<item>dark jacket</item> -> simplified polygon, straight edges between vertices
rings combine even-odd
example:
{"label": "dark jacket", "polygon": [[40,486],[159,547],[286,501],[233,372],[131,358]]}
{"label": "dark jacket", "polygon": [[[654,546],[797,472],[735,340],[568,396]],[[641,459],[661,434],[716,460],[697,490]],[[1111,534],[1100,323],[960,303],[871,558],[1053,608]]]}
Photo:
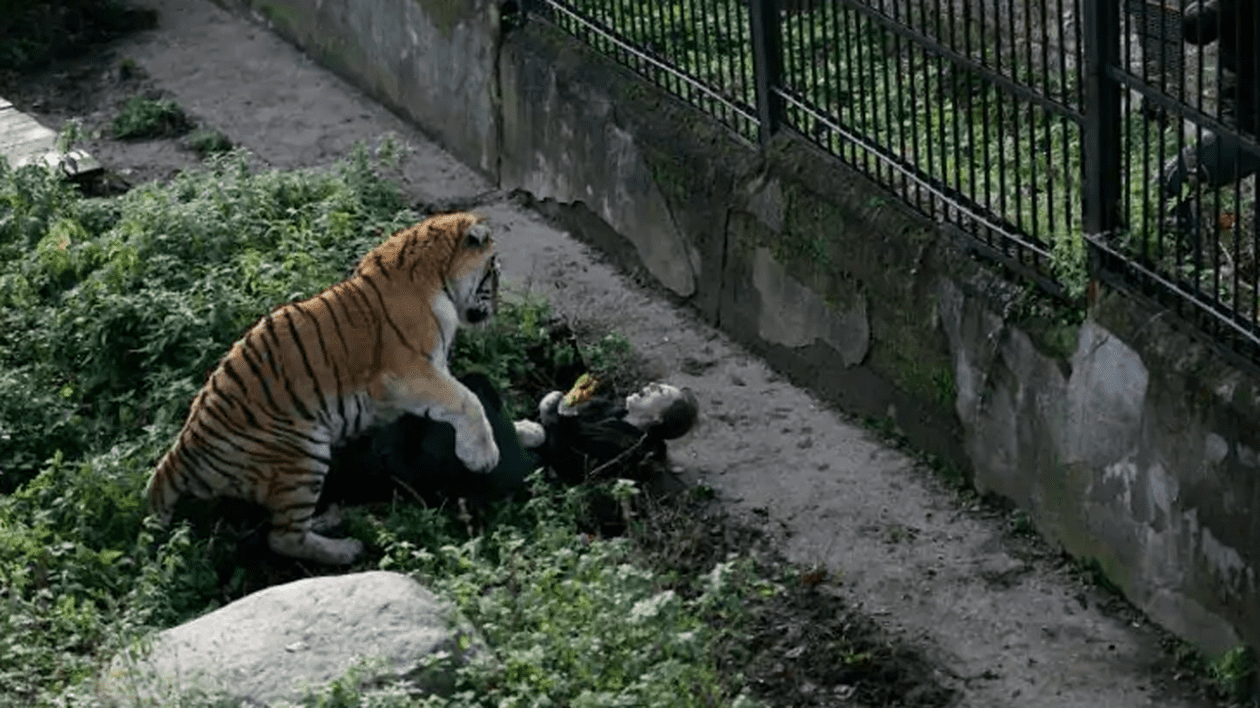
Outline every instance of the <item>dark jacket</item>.
{"label": "dark jacket", "polygon": [[543,463],[550,467],[558,477],[568,483],[580,483],[593,473],[599,478],[624,477],[643,479],[652,472],[652,464],[665,460],[666,446],[664,441],[631,425],[625,420],[626,410],[623,400],[597,395],[578,409],[575,416],[558,415],[558,399],[546,410],[540,411],[540,418],[546,432],[546,441],[539,450]]}
{"label": "dark jacket", "polygon": [[461,497],[483,500],[504,498],[523,486],[524,478],[538,466],[537,456],[521,448],[513,423],[505,417],[501,398],[486,376],[475,373],[459,378],[480,400],[491,425],[500,454],[499,464],[488,473],[476,473],[468,470],[455,455],[455,430],[450,424],[408,414],[349,443],[333,453],[334,465],[325,485],[324,500],[358,503],[389,500],[396,494],[405,500],[418,496],[426,503],[436,505]]}

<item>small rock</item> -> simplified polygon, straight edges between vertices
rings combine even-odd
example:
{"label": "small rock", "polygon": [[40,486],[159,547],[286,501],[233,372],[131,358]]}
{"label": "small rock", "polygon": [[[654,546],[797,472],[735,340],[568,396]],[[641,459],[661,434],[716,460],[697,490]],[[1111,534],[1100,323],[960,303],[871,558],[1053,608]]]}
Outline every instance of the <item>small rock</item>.
{"label": "small rock", "polygon": [[701,360],[690,356],[683,358],[680,364],[680,368],[683,373],[692,376],[700,376],[716,365],[716,361],[711,359],[707,360]]}
{"label": "small rock", "polygon": [[1019,582],[1021,577],[1032,569],[1029,564],[1011,557],[1005,554],[999,553],[977,559],[975,573],[991,587],[1008,588],[1013,586]]}

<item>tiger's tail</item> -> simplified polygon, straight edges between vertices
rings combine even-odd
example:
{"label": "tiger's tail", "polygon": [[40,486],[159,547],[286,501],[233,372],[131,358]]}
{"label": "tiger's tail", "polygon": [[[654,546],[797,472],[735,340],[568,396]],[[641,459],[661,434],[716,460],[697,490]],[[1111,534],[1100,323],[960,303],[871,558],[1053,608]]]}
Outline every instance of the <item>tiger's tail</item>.
{"label": "tiger's tail", "polygon": [[171,519],[177,503],[181,495],[181,490],[176,483],[178,473],[177,466],[177,445],[168,451],[158,463],[148,481],[145,492],[149,514],[155,515],[163,526],[168,525]]}

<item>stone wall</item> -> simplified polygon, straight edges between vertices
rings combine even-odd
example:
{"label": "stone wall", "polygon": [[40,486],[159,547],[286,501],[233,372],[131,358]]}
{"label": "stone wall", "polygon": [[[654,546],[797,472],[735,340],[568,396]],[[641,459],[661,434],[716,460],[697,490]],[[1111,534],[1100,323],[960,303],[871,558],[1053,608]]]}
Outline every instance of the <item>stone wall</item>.
{"label": "stone wall", "polygon": [[1040,531],[1078,557],[1092,559],[1140,609],[1213,655],[1244,643],[1260,647],[1260,609],[1256,573],[1260,558],[1260,381],[1222,361],[1166,313],[1124,294],[1099,288],[1084,322],[1035,298],[860,175],[786,134],[760,150],[558,31],[537,21],[499,36],[498,17],[485,1],[457,4],[441,0],[365,0],[350,14],[344,0],[251,2],[302,46],[397,105],[460,156],[498,178],[502,189],[528,191],[542,208],[565,220],[628,268],[640,269],[788,375],[848,410],[881,422],[964,473],[979,490],[1003,496],[1029,512]]}

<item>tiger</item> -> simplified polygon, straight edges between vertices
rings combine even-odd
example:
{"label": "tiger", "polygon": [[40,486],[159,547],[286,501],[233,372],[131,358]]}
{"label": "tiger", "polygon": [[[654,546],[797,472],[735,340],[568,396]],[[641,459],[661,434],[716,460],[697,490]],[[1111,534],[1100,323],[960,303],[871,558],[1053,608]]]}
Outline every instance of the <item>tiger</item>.
{"label": "tiger", "polygon": [[145,492],[149,510],[163,527],[169,524],[177,501],[185,492],[202,499],[234,496],[263,505],[270,514],[269,548],[279,555],[331,565],[350,565],[364,553],[359,540],[329,538],[319,534],[314,514],[335,446],[408,413],[450,423],[456,431],[456,456],[472,472],[490,472],[498,463],[500,453],[479,399],[449,373],[448,362],[457,329],[487,322],[497,309],[500,269],[496,245],[484,220],[468,212],[434,216],[394,234],[363,256],[349,278],[308,299],[281,305],[260,319],[224,355],[192,401],[190,412],[177,438],[152,471]]}

